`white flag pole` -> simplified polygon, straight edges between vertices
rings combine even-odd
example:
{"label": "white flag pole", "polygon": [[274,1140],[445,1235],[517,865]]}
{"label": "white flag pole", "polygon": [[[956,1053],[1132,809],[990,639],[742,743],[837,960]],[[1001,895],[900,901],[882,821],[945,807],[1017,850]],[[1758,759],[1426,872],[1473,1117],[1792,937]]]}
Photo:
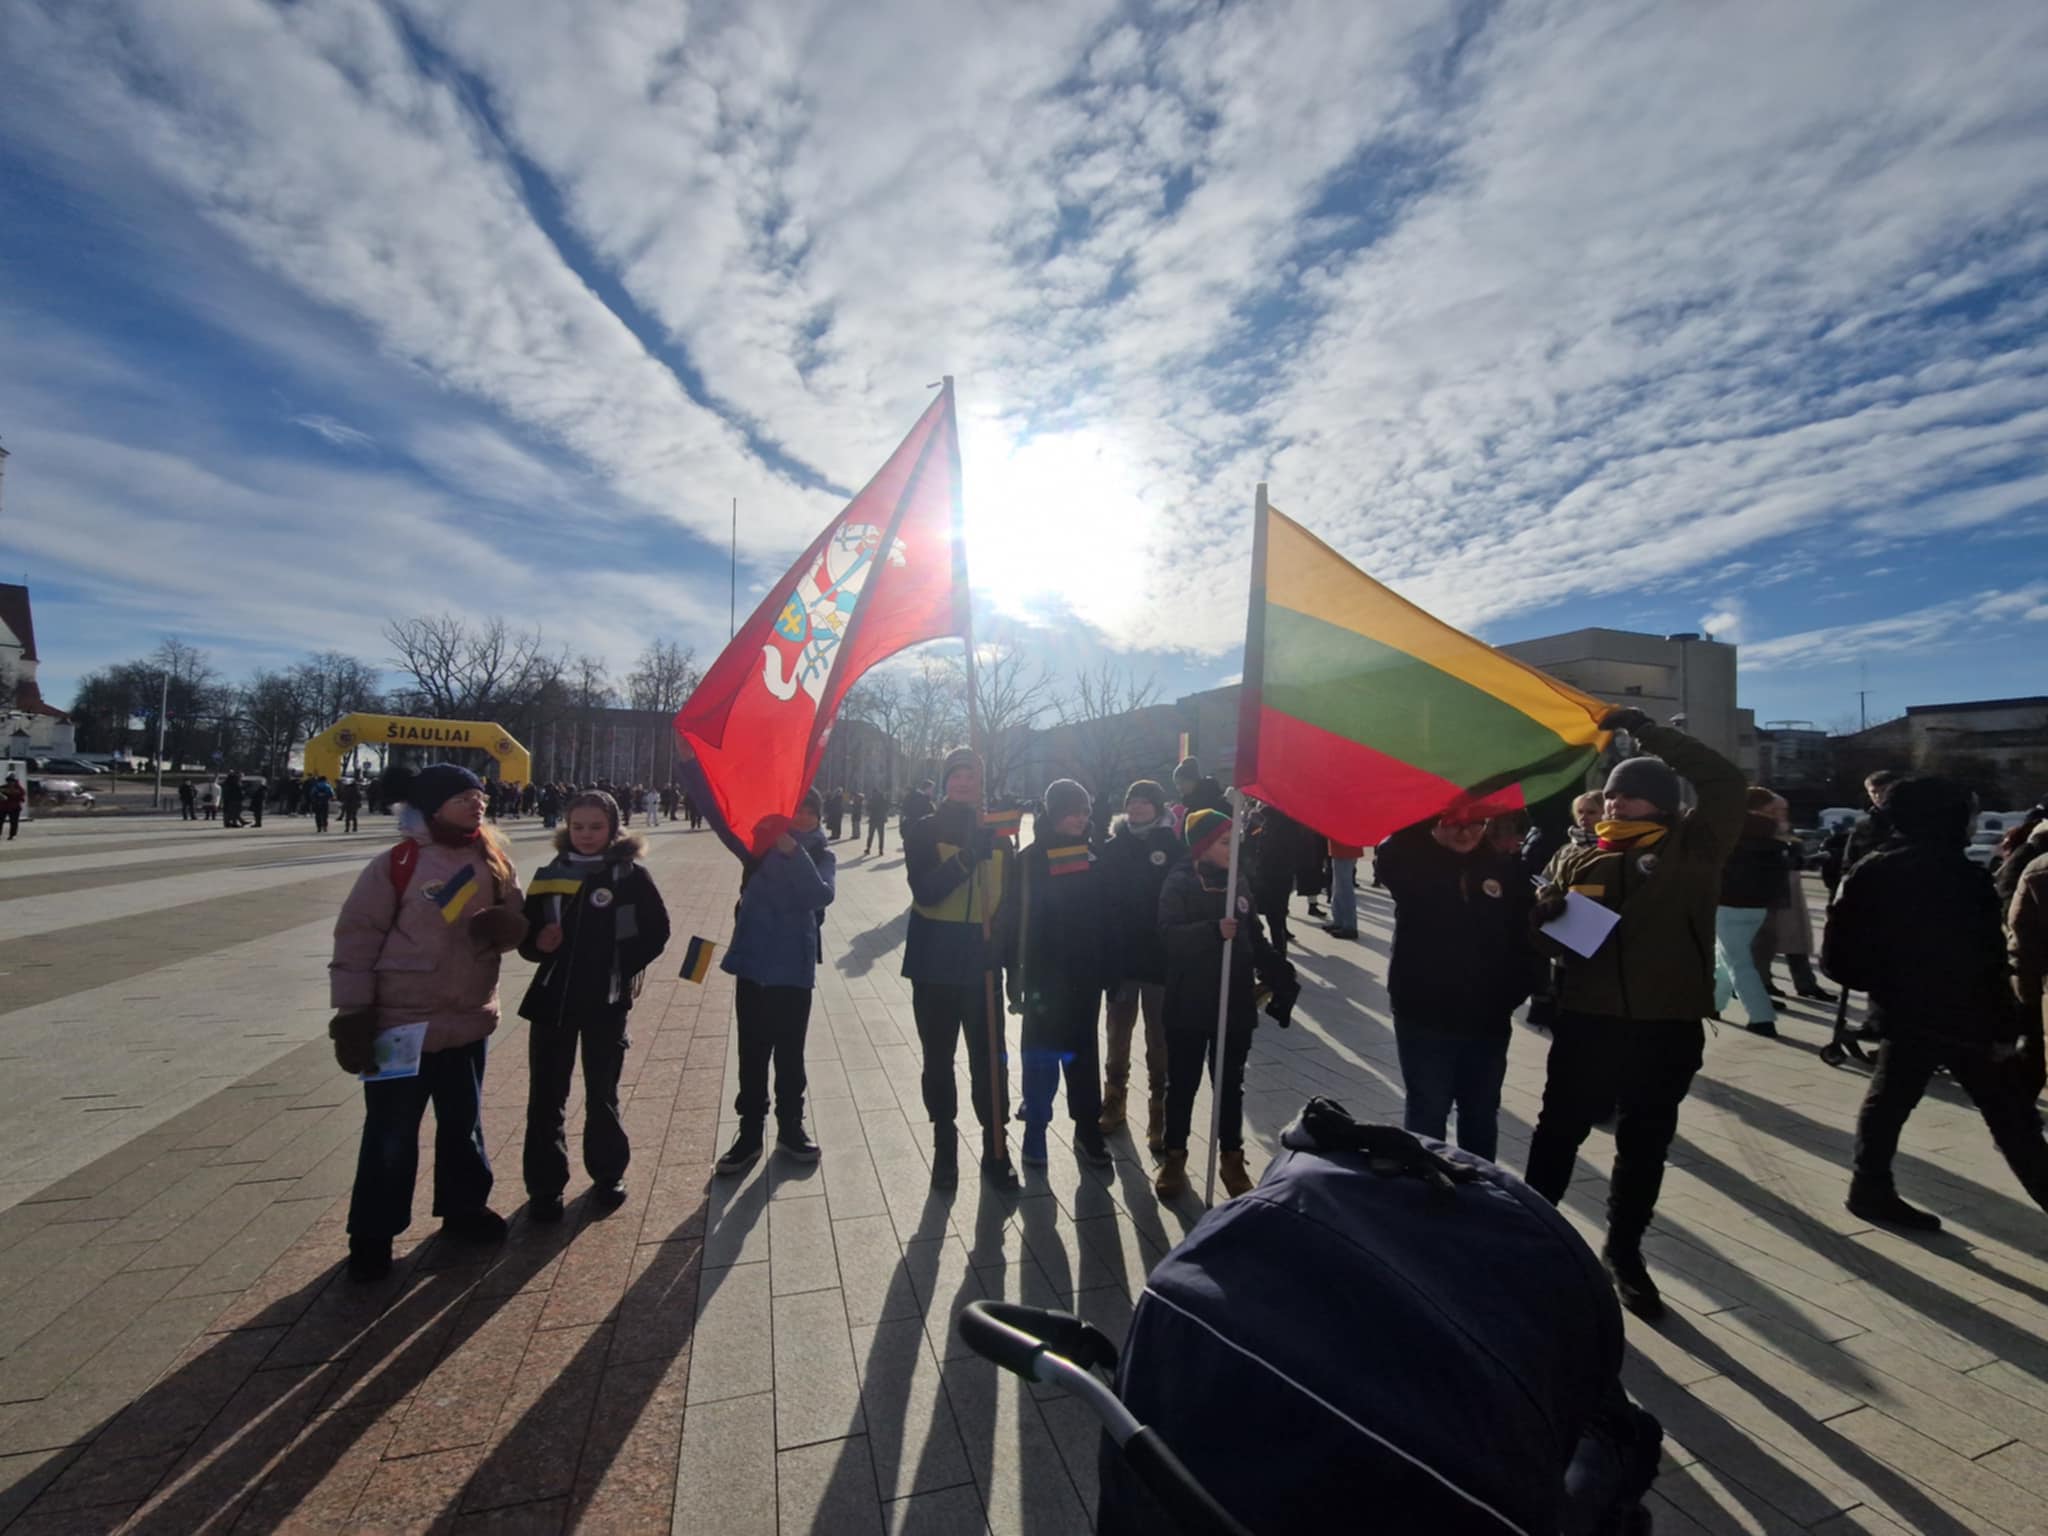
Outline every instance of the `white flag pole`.
{"label": "white flag pole", "polygon": [[[1226,1043],[1229,1009],[1232,962],[1235,940],[1224,943],[1217,1023],[1210,1070],[1211,1114],[1204,1202],[1212,1208],[1220,1151],[1219,1144],[1223,1079],[1226,1072]],[[1226,891],[1225,917],[1243,921],[1237,911],[1236,892],[1243,821],[1241,793],[1234,787],[1225,792],[1233,810]]]}

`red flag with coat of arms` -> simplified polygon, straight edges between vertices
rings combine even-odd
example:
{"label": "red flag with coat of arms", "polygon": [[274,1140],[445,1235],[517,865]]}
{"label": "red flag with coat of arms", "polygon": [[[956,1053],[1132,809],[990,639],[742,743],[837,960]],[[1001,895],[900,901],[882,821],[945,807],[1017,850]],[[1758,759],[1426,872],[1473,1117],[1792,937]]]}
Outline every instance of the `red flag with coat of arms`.
{"label": "red flag with coat of arms", "polygon": [[960,459],[951,380],[882,468],[778,582],[710,668],[674,721],[679,737],[695,754],[720,815],[738,836],[760,849],[762,820],[792,815],[817,770],[838,711],[848,691],[867,669],[915,643],[969,632],[968,585],[960,516]]}

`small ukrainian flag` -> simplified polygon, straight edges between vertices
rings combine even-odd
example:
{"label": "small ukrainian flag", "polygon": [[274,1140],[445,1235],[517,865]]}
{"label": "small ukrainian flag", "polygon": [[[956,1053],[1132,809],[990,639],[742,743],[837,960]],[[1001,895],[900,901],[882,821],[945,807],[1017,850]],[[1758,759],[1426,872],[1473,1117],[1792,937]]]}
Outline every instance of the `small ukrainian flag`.
{"label": "small ukrainian flag", "polygon": [[680,971],[681,978],[696,983],[701,983],[707,975],[718,947],[716,943],[699,937],[691,937]]}

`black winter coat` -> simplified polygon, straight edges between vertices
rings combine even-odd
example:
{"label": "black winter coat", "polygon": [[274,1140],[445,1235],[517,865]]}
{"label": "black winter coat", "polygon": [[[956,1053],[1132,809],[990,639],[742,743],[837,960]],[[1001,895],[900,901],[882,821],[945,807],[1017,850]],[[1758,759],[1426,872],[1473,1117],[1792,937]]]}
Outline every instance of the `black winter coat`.
{"label": "black winter coat", "polygon": [[1776,818],[1750,813],[1723,869],[1719,905],[1727,908],[1766,909],[1782,901],[1785,877],[1790,866],[1785,845],[1776,835]]}
{"label": "black winter coat", "polygon": [[1261,807],[1247,831],[1241,859],[1247,851],[1250,859],[1250,891],[1256,907],[1261,913],[1285,909],[1293,893],[1302,843],[1310,834],[1303,827],[1273,806]]}
{"label": "black winter coat", "polygon": [[[637,989],[634,982],[665,949],[671,933],[668,912],[650,875],[633,859],[641,844],[629,838],[616,844],[596,864],[575,861],[565,854],[543,868],[527,888],[523,907],[529,928],[518,952],[538,967],[518,1009],[520,1016],[538,1024],[629,1011]],[[543,927],[559,920],[564,940],[552,954],[542,953],[535,944]]]}
{"label": "black winter coat", "polygon": [[1113,981],[1133,980],[1145,984],[1163,984],[1166,979],[1166,950],[1158,924],[1160,893],[1172,868],[1186,861],[1186,849],[1166,819],[1161,818],[1141,831],[1120,818],[1100,854],[1109,886],[1110,909],[1107,921],[1114,935]]}
{"label": "black winter coat", "polygon": [[1823,964],[1829,975],[1844,986],[1870,995],[1873,1020],[1883,1034],[1978,1045],[2015,1041],[2022,1033],[2022,1017],[2011,986],[2002,916],[1990,876],[1957,848],[1895,839],[1850,867],[1829,911],[1823,946]]}
{"label": "black winter coat", "polygon": [[1396,1020],[1464,1037],[1507,1035],[1512,1013],[1530,995],[1537,959],[1528,926],[1535,889],[1521,873],[1519,856],[1495,853],[1484,844],[1466,855],[1439,844],[1425,824],[1395,833],[1375,850],[1376,869],[1395,903],[1395,928],[1387,988]]}
{"label": "black winter coat", "polygon": [[[1036,839],[1019,857],[1019,897],[1016,922],[1007,926],[1007,963],[1011,998],[1026,1014],[1059,1008],[1063,998],[1077,991],[1102,990],[1114,981],[1112,898],[1108,873],[1084,836],[1072,840],[1049,833]],[[1064,856],[1056,862],[1048,856],[1056,850]]]}
{"label": "black winter coat", "polygon": [[[1159,924],[1166,955],[1164,1028],[1213,1034],[1216,1029],[1224,942],[1218,924],[1226,914],[1224,873],[1185,860],[1171,868],[1160,893]],[[1233,951],[1228,1028],[1247,1031],[1256,1024],[1256,978],[1259,971],[1273,968],[1279,958],[1266,938],[1241,876],[1234,904],[1238,928]]]}

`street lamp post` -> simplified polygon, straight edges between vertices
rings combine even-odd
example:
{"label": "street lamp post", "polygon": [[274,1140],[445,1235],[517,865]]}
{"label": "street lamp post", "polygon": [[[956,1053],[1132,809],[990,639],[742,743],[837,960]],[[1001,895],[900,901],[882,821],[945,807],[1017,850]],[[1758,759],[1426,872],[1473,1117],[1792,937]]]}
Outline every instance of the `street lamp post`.
{"label": "street lamp post", "polygon": [[163,774],[163,760],[168,694],[169,672],[167,668],[162,675],[154,760],[154,783],[152,803],[152,809],[161,809]]}

